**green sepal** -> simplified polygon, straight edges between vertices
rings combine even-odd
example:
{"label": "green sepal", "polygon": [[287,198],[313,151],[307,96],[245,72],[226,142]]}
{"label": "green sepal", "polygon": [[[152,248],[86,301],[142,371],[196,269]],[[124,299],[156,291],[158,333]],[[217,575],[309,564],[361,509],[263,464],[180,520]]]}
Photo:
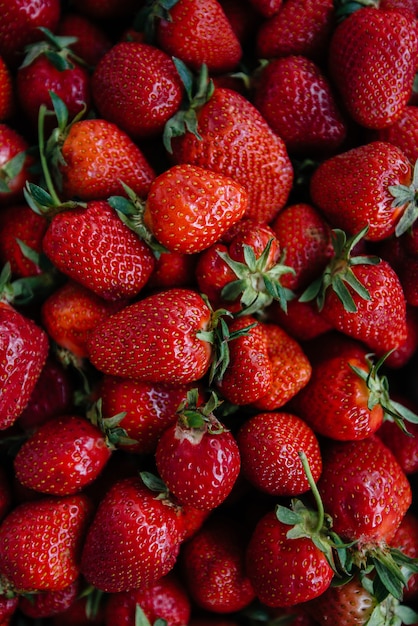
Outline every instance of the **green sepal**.
{"label": "green sepal", "polygon": [[0,299],[7,302],[12,305],[23,306],[37,302],[41,302],[52,293],[61,285],[64,279],[61,273],[51,264],[49,269],[37,275],[17,278],[12,280],[11,264],[8,261],[2,268],[0,275]]}
{"label": "green sepal", "polygon": [[334,8],[335,18],[338,24],[358,10],[364,7],[372,7],[377,8],[379,4],[378,0],[334,0]]}
{"label": "green sepal", "polygon": [[58,36],[54,34],[46,27],[40,26],[36,28],[44,34],[44,40],[29,44],[25,49],[25,56],[20,66],[22,68],[29,66],[40,56],[46,56],[48,59],[58,71],[64,71],[75,67],[74,62],[81,66],[88,67],[85,61],[82,59],[71,50],[71,46],[78,41],[78,37],[68,36]]}
{"label": "green sepal", "polygon": [[418,159],[414,165],[412,182],[410,186],[403,185],[401,184],[387,187],[393,198],[392,207],[397,208],[405,207],[404,211],[395,228],[395,235],[398,237],[410,230],[418,216]]}
{"label": "green sepal", "polygon": [[128,437],[127,431],[119,425],[125,416],[126,418],[127,412],[121,412],[115,415],[108,417],[103,417],[102,400],[100,397],[91,407],[87,412],[86,416],[92,424],[99,428],[104,435],[105,436],[107,445],[112,449],[126,445],[133,445],[139,442],[135,439]]}
{"label": "green sepal", "polygon": [[2,165],[0,169],[0,193],[7,193],[11,191],[9,185],[9,184],[15,177],[19,175],[23,168],[27,155],[27,151],[21,151],[14,156]]}
{"label": "green sepal", "polygon": [[155,38],[156,22],[159,20],[172,21],[170,10],[179,0],[148,0],[144,5],[137,13],[134,18],[133,25],[133,29],[144,34],[144,39],[146,43],[151,44],[155,43]]}

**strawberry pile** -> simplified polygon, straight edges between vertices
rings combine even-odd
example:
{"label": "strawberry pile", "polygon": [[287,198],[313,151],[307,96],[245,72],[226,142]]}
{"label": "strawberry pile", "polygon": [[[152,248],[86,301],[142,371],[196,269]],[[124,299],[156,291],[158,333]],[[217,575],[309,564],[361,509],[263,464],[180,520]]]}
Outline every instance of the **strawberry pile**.
{"label": "strawberry pile", "polygon": [[399,626],[418,623],[418,393],[418,87],[418,0],[0,0],[0,626],[271,626]]}

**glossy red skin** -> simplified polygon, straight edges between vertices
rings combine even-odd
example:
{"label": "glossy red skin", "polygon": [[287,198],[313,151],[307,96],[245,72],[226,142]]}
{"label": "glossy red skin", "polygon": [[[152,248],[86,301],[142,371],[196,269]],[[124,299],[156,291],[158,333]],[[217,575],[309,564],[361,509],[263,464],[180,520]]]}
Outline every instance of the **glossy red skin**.
{"label": "glossy red skin", "polygon": [[348,150],[323,161],[315,171],[311,179],[310,190],[312,200],[334,227],[340,228],[353,236],[369,224],[369,229],[365,236],[365,240],[380,241],[394,234],[396,225],[403,212],[404,207],[392,208],[393,198],[387,187],[401,184],[410,186],[412,178],[411,163],[405,154],[398,148],[390,143],[375,141]]}
{"label": "glossy red skin", "polygon": [[379,356],[401,345],[407,339],[406,310],[405,296],[398,276],[386,261],[381,260],[377,265],[357,265],[352,268],[354,274],[370,293],[370,300],[365,300],[352,293],[357,308],[355,313],[347,312],[333,290],[328,289],[326,294],[324,307],[322,311],[323,316],[334,328],[363,343]]}
{"label": "glossy red skin", "polygon": [[249,207],[245,215],[259,222],[270,222],[286,203],[293,181],[293,169],[283,141],[272,131],[257,109],[244,97],[236,91],[219,87],[206,104],[197,112],[199,139],[192,132],[186,132],[183,136],[174,138],[172,142],[174,163],[191,163],[228,176],[239,182],[246,188],[249,195]]}
{"label": "glossy red skin", "polygon": [[[6,166],[11,159],[20,153],[28,150],[29,144],[25,137],[18,132],[7,123],[2,123],[0,126],[0,175],[4,178],[5,174],[2,173],[2,169]],[[10,179],[6,177],[5,181],[9,188],[9,192],[0,192],[0,207],[6,206],[18,203],[23,200],[23,190],[27,181],[34,182],[34,175],[30,172],[30,168],[34,163],[33,156],[27,155],[20,171]]]}
{"label": "glossy red skin", "polygon": [[84,119],[71,125],[65,138],[61,151],[65,164],[60,164],[60,172],[62,176],[62,195],[64,199],[75,198],[86,201],[102,199],[106,199],[113,195],[126,195],[120,180],[141,198],[145,198],[149,191],[151,183],[156,174],[141,150],[124,131],[111,122],[101,119]]}
{"label": "glossy red skin", "polygon": [[[418,472],[418,425],[413,423],[404,423],[409,434],[407,434],[394,422],[386,420],[379,429],[376,434],[392,452],[405,473],[409,476]],[[408,407],[413,411],[415,407]]]}
{"label": "glossy red skin", "polygon": [[263,516],[257,524],[247,547],[246,559],[247,563],[247,571],[257,596],[262,603],[269,607],[281,607],[292,606],[309,600],[321,595],[329,586],[333,577],[333,572],[323,552],[318,549],[309,538],[288,539],[286,535],[290,527],[278,520],[274,511],[270,511]]}
{"label": "glossy red skin", "polygon": [[417,48],[417,37],[416,28],[411,28],[411,14],[374,7],[363,7],[361,11],[356,11],[336,27],[331,40],[329,50],[329,70],[330,76],[337,88],[348,112],[352,119],[362,126],[373,129],[383,128],[392,124],[399,118],[410,97],[414,75],[416,70]]}
{"label": "glossy red skin", "polygon": [[[209,423],[201,428],[191,428],[178,421],[167,428],[161,436],[156,447],[155,460],[159,475],[180,503],[204,510],[211,510],[219,506],[229,495],[238,477],[240,466],[240,455],[234,436],[227,430],[211,433]],[[214,429],[218,428],[220,424],[214,423]]]}
{"label": "glossy red skin", "polygon": [[42,323],[50,338],[54,340],[59,347],[63,348],[79,358],[84,358],[88,356],[87,343],[90,335],[94,328],[109,316],[122,308],[127,303],[123,301],[111,301],[105,300],[79,283],[69,280],[50,294],[43,302],[41,306],[41,315]]}
{"label": "glossy red skin", "polygon": [[180,559],[181,570],[183,574],[186,587],[194,603],[200,608],[217,615],[228,614],[245,609],[255,598],[255,594],[245,569],[245,557],[246,537],[242,532],[241,528],[230,524],[229,520],[221,516],[211,516],[201,528],[183,547]]}
{"label": "glossy red skin", "polygon": [[363,440],[347,442],[330,442],[323,454],[323,469],[318,486],[325,509],[333,521],[333,530],[344,539],[359,541],[359,546],[390,541],[396,531],[411,503],[411,487],[405,474],[393,454],[374,434]]}
{"label": "glossy red skin", "polygon": [[77,41],[71,44],[71,50],[91,67],[95,66],[101,58],[112,46],[112,41],[105,30],[100,24],[86,16],[75,12],[67,11],[62,15],[55,32],[59,36],[67,36],[76,37]]}
{"label": "glossy red skin", "polygon": [[[413,559],[418,558],[418,519],[416,515],[413,511],[408,511],[404,517],[391,542],[391,546],[402,551],[402,553]],[[406,585],[403,590],[403,598],[405,602],[415,601],[418,596],[418,575],[415,573],[410,576]]]}
{"label": "glossy red skin", "polygon": [[137,295],[145,285],[154,267],[154,256],[148,246],[132,231],[124,224],[107,201],[90,201],[85,208],[80,207],[59,213],[53,217],[43,239],[43,250],[56,267],[67,276],[80,283],[104,299],[110,301],[123,300]]}
{"label": "glossy red skin", "polygon": [[307,457],[310,469],[316,483],[321,473],[322,467],[321,452],[317,438],[314,432],[299,416],[286,412],[261,412],[249,418],[240,428],[237,434],[237,441],[240,452],[243,475],[259,490],[274,496],[286,496],[291,497],[302,494],[310,489],[309,484],[298,454],[299,451],[304,451]]}
{"label": "glossy red skin", "polygon": [[59,0],[28,0],[3,0],[0,5],[0,12],[3,18],[0,27],[0,53],[11,67],[16,68],[23,58],[25,46],[42,39],[43,35],[39,28],[44,27],[54,32],[59,20],[61,12],[61,5]]}
{"label": "glossy red skin", "polygon": [[76,600],[81,590],[81,582],[78,577],[75,581],[63,589],[56,591],[44,591],[43,593],[33,594],[26,596],[22,596],[19,600],[19,609],[25,615],[32,618],[50,617],[68,609]]}
{"label": "glossy red skin", "polygon": [[16,95],[19,106],[31,124],[36,129],[39,109],[42,104],[52,111],[50,91],[54,92],[66,105],[69,115],[69,119],[73,119],[86,105],[87,111],[91,105],[90,84],[90,79],[87,69],[75,63],[72,69],[58,70],[45,55],[40,55],[29,65],[18,68],[16,79]]}
{"label": "glossy red skin", "polygon": [[43,329],[9,305],[2,302],[0,306],[0,380],[7,381],[7,385],[4,386],[0,401],[0,430],[6,429],[12,425],[23,411],[39,378],[47,357],[49,345],[47,336]]}
{"label": "glossy red skin", "polygon": [[117,481],[109,490],[100,503],[85,540],[82,556],[81,571],[86,580],[97,588],[110,593],[126,591],[153,584],[159,579],[171,571],[176,561],[183,536],[181,517],[176,507],[170,503],[156,498],[156,493],[148,489],[138,477]]}
{"label": "glossy red skin", "polygon": [[0,556],[0,564],[1,570],[11,587],[22,592],[62,590],[76,580],[80,572],[80,555],[85,533],[90,520],[91,510],[90,501],[82,494],[58,498],[50,496],[17,505],[5,518],[0,527],[0,542],[2,549]]}
{"label": "glossy red skin", "polygon": [[207,65],[209,72],[216,74],[229,72],[237,68],[242,55],[241,45],[220,3],[216,0],[180,0],[169,10],[170,20],[159,20],[157,27],[157,43],[167,54],[181,59],[187,66],[196,71],[200,70],[203,63]]}
{"label": "glossy red skin", "polygon": [[18,595],[9,598],[4,595],[0,595],[0,624],[7,626],[11,622],[9,621],[16,611],[18,606],[19,600]]}
{"label": "glossy red skin", "polygon": [[13,276],[17,278],[36,275],[41,273],[40,267],[24,255],[17,240],[19,239],[36,252],[40,254],[42,250],[42,240],[48,226],[48,222],[43,216],[36,213],[27,204],[20,204],[4,207],[0,213],[0,261],[2,266],[9,261]]}
{"label": "glossy red skin", "polygon": [[88,608],[89,597],[88,596],[79,597],[65,610],[55,616],[51,616],[50,620],[53,626],[104,626],[104,602],[101,602],[97,608],[97,613],[90,615]]}
{"label": "glossy red skin", "polygon": [[147,287],[152,290],[158,290],[176,287],[185,287],[190,288],[195,285],[195,278],[194,274],[197,261],[198,255],[178,253],[176,252],[162,252],[156,260],[154,269],[147,283]]}
{"label": "glossy red skin", "polygon": [[196,381],[203,377],[209,367],[212,354],[211,344],[197,336],[198,331],[209,329],[211,313],[205,302],[196,291],[188,289],[174,288],[153,294],[126,307],[106,320],[94,330],[88,344],[90,360],[97,369],[105,374],[137,379],[142,381],[181,384]]}
{"label": "glossy red skin", "polygon": [[405,106],[399,118],[394,123],[387,127],[376,131],[376,138],[381,141],[386,141],[398,147],[409,159],[413,166],[418,158],[418,108],[415,106]]}
{"label": "glossy red skin", "polygon": [[36,431],[23,443],[14,459],[14,471],[17,478],[23,485],[39,492],[59,496],[70,495],[78,492],[95,480],[104,468],[111,455],[111,449],[107,444],[105,436],[100,429],[89,422],[86,418],[73,415],[68,415],[52,419],[38,427]]}
{"label": "glossy red skin", "polygon": [[334,23],[334,9],[332,0],[296,0],[285,1],[279,12],[261,24],[257,33],[256,43],[257,57],[266,58],[282,57],[291,54],[303,55],[316,61],[323,59],[326,54]]}
{"label": "glossy red skin", "polygon": [[283,0],[250,0],[253,7],[266,18],[270,17],[278,12],[281,8],[283,4]]}
{"label": "glossy red skin", "polygon": [[311,379],[294,400],[296,412],[311,426],[315,432],[335,440],[348,441],[362,439],[367,437],[376,432],[383,422],[384,414],[382,407],[378,402],[371,410],[368,406],[370,392],[365,381],[361,379],[359,375],[353,371],[351,367],[357,367],[367,375],[370,369],[365,360],[366,350],[362,357],[337,356],[326,359],[313,366]]}
{"label": "glossy red skin", "polygon": [[318,65],[303,55],[291,55],[286,57],[272,59],[262,71],[257,81],[253,102],[273,129],[283,140],[290,154],[295,155],[314,155],[316,159],[321,155],[333,154],[343,143],[347,134],[347,125],[341,113],[330,83]]}
{"label": "glossy red skin", "polygon": [[176,412],[179,406],[186,398],[189,385],[153,383],[104,375],[98,393],[102,401],[102,410],[104,417],[111,417],[120,413],[126,413],[119,425],[125,430],[129,438],[133,439],[137,443],[121,445],[122,449],[137,454],[147,454],[154,453],[160,436],[168,426],[177,420]]}
{"label": "glossy red skin", "polygon": [[318,310],[315,302],[301,302],[294,298],[287,303],[287,312],[283,311],[280,303],[276,301],[271,304],[267,311],[267,320],[277,324],[298,341],[308,341],[318,337],[320,338],[333,327],[327,322]]}
{"label": "glossy red skin", "polygon": [[191,612],[191,603],[185,588],[176,575],[170,573],[148,587],[137,589],[127,592],[121,592],[117,594],[111,594],[107,600],[105,612],[105,626],[127,626],[135,621],[135,608],[139,605],[152,625],[158,619],[166,620],[167,626],[183,626],[189,623]]}
{"label": "glossy red skin", "polygon": [[15,101],[14,88],[12,80],[12,75],[10,69],[3,59],[0,55],[0,123],[10,118],[14,110]]}
{"label": "glossy red skin", "polygon": [[182,164],[171,167],[152,181],[147,198],[143,217],[145,225],[162,245],[170,251],[188,254],[196,253],[208,248],[218,240],[226,230],[242,218],[248,207],[248,195],[245,188],[234,180],[209,170],[189,164]]}
{"label": "glossy red skin", "polygon": [[[133,138],[158,136],[162,131],[166,122],[176,113],[180,106],[183,94],[183,86],[171,57],[157,47],[137,42],[118,42],[102,58],[97,65],[91,80],[91,86],[94,103],[102,117],[115,123]],[[129,89],[125,87],[129,79]]]}

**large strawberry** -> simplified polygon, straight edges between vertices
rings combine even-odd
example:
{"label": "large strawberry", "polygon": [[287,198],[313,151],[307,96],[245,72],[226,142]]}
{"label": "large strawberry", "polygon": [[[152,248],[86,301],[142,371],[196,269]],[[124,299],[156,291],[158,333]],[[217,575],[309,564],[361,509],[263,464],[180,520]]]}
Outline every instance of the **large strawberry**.
{"label": "large strawberry", "polygon": [[99,589],[111,593],[130,590],[152,584],[171,571],[176,562],[183,535],[183,529],[180,512],[174,504],[166,498],[161,498],[143,483],[142,479],[134,477],[116,481],[101,501],[86,537],[82,553],[81,572],[88,582]]}
{"label": "large strawberry", "polygon": [[196,121],[187,110],[183,111],[165,126],[165,145],[171,151],[170,138],[173,137],[172,144],[173,158],[176,163],[191,163],[226,175],[241,183],[247,190],[249,197],[249,205],[246,215],[260,222],[269,222],[284,207],[291,189],[293,178],[293,169],[283,140],[274,133],[260,113],[249,100],[237,92],[226,88],[218,87],[207,100],[201,96],[200,105],[194,105]]}
{"label": "large strawberry", "polygon": [[200,509],[211,510],[220,505],[229,495],[237,479],[240,468],[240,457],[237,444],[232,434],[216,417],[214,413],[218,405],[218,398],[213,394],[205,405],[199,407],[197,390],[193,390],[188,393],[187,402],[180,406],[177,420],[163,432],[156,447],[155,458],[157,469],[164,482],[180,503]]}
{"label": "large strawberry", "polygon": [[400,116],[410,97],[416,68],[417,46],[417,33],[413,16],[396,10],[387,10],[373,6],[363,6],[346,17],[336,28],[332,36],[329,49],[329,69],[331,78],[338,89],[348,113],[360,125],[374,129],[383,128],[392,124]]}
{"label": "large strawberry", "polygon": [[2,574],[2,582],[6,589],[25,592],[63,589],[74,581],[80,574],[80,558],[84,537],[91,514],[91,504],[85,495],[78,494],[59,498],[51,496],[25,502],[14,507],[0,525],[0,570]]}

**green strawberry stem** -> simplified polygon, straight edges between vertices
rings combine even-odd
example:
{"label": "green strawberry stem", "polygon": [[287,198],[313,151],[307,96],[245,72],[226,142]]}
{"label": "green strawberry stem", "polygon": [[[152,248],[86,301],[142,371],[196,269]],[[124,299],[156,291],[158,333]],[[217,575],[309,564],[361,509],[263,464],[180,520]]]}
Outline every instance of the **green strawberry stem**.
{"label": "green strawberry stem", "polygon": [[367,355],[366,360],[369,367],[369,372],[350,364],[351,369],[365,382],[369,390],[368,407],[371,410],[375,406],[380,404],[384,411],[384,419],[395,422],[401,429],[406,434],[410,435],[405,424],[405,421],[416,424],[418,423],[418,415],[400,403],[395,401],[390,398],[388,377],[384,376],[380,376],[379,371],[387,358],[391,352],[384,355],[375,363],[371,359],[371,355]]}
{"label": "green strawberry stem", "polygon": [[319,311],[323,309],[328,288],[332,288],[343,305],[346,311],[355,313],[358,309],[348,287],[364,300],[370,300],[370,293],[356,277],[352,270],[353,266],[366,264],[375,265],[380,262],[380,258],[373,255],[362,255],[352,256],[353,249],[367,233],[369,227],[367,226],[349,239],[341,229],[332,230],[334,254],[324,271],[302,294],[299,299],[300,303],[315,300]]}
{"label": "green strawberry stem", "polygon": [[147,0],[142,8],[138,12],[135,17],[133,23],[133,28],[135,31],[143,33],[145,42],[150,44],[155,43],[155,29],[156,21],[162,19],[166,21],[171,21],[170,9],[179,1],[177,0]]}

